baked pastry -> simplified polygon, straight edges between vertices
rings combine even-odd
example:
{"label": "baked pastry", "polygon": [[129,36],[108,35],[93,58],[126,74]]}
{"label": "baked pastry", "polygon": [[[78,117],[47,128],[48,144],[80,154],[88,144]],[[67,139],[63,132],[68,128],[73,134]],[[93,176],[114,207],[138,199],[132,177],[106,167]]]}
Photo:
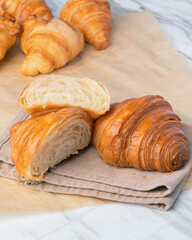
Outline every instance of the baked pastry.
{"label": "baked pastry", "polygon": [[188,157],[188,148],[187,141],[180,118],[173,112],[170,104],[160,96],[149,95],[137,99],[135,98],[123,101],[122,103],[113,104],[109,112],[97,120],[95,126],[92,141],[101,157],[103,158],[105,163],[112,165],[123,167],[133,167],[144,170],[172,171],[181,167],[186,161]]}
{"label": "baked pastry", "polygon": [[112,27],[113,20],[112,17],[112,12],[109,5],[108,1],[104,0],[70,0],[62,7],[60,14],[61,19],[71,23],[77,27],[84,34],[85,40],[99,50],[103,49],[107,47],[110,41],[110,34]]}
{"label": "baked pastry", "polygon": [[20,25],[16,24],[11,21],[4,18],[5,17],[0,17],[0,59],[1,61],[4,57],[7,51],[16,41],[16,35],[21,29]]}
{"label": "baked pastry", "polygon": [[43,114],[52,111],[56,111],[61,108],[66,107],[77,107],[87,111],[92,118],[95,119],[102,115],[109,110],[110,104],[110,96],[108,90],[100,83],[88,78],[77,78],[59,75],[50,75],[48,76],[41,77],[34,81],[25,88],[20,95],[19,100],[20,105],[25,111],[34,116]]}
{"label": "baked pastry", "polygon": [[51,11],[47,5],[46,5],[44,0],[1,0],[0,11],[0,13],[4,15],[5,16],[13,17],[15,19],[16,23],[23,24],[24,21],[29,17],[33,15],[37,16],[38,17],[46,17],[48,18],[53,17]]}
{"label": "baked pastry", "polygon": [[50,20],[42,19],[43,18],[29,17],[23,24],[24,31],[20,36],[20,44],[21,48],[24,52],[26,54],[26,58],[20,69],[21,73],[25,75],[35,76],[39,73],[48,73],[63,66],[74,58],[83,50],[84,44],[84,40],[83,36],[79,30],[70,24],[61,20],[54,18]]}
{"label": "baked pastry", "polygon": [[93,123],[92,120],[86,112],[77,108],[65,108],[59,111],[36,117],[27,120],[16,124],[10,129],[11,157],[13,163],[15,164],[17,172],[20,178],[24,177],[27,179],[39,181],[43,180],[43,175],[49,168],[54,166],[71,155],[74,154],[78,154],[78,150],[84,149],[90,143]]}

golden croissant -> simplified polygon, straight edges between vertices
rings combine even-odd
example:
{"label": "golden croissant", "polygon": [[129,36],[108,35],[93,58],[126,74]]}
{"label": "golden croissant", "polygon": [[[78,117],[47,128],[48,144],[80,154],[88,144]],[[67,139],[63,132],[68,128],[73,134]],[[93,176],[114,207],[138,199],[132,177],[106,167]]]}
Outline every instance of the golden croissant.
{"label": "golden croissant", "polygon": [[112,12],[109,5],[108,1],[104,0],[70,0],[62,7],[60,14],[60,18],[75,25],[84,35],[86,41],[92,45],[99,50],[106,48],[109,44],[110,40],[110,34],[112,27],[113,20],[112,17]]}
{"label": "golden croissant", "polygon": [[45,1],[43,0],[1,0],[1,6],[0,13],[4,15],[5,16],[11,16],[15,19],[16,23],[23,24],[24,21],[29,17],[33,15],[37,16],[38,17],[52,17],[52,15],[51,11],[45,3]]}
{"label": "golden croissant", "polygon": [[8,49],[15,43],[16,39],[16,35],[21,29],[20,25],[16,24],[11,21],[4,18],[5,17],[0,17],[0,59],[1,61],[4,57]]}
{"label": "golden croissant", "polygon": [[59,111],[36,117],[27,120],[16,124],[10,129],[11,157],[13,163],[15,164],[17,172],[20,178],[24,177],[24,178],[38,181],[43,180],[43,175],[49,168],[54,166],[71,155],[74,154],[78,154],[78,150],[84,149],[89,143],[91,139],[92,128],[93,124],[92,120],[86,112],[77,108],[65,108]]}
{"label": "golden croissant", "polygon": [[39,73],[48,73],[63,66],[74,58],[83,50],[84,44],[84,40],[83,36],[79,30],[70,24],[61,20],[54,18],[50,20],[41,19],[34,17],[30,17],[23,23],[23,27],[24,31],[20,36],[20,44],[21,48],[24,52],[26,54],[26,58],[19,71],[25,75],[35,76]]}
{"label": "golden croissant", "polygon": [[20,105],[25,111],[34,116],[43,114],[47,113],[51,111],[56,111],[61,108],[66,107],[77,107],[82,109],[89,113],[92,118],[95,119],[102,115],[109,110],[110,104],[110,96],[108,90],[100,83],[88,78],[77,78],[59,75],[51,75],[47,76],[44,76],[37,79],[31,83],[24,89],[20,95],[19,100]]}
{"label": "golden croissant", "polygon": [[173,112],[170,104],[160,96],[149,95],[137,99],[135,98],[123,101],[123,102],[112,105],[110,111],[96,121],[92,141],[101,157],[103,158],[105,163],[112,165],[123,167],[134,167],[143,170],[174,171],[184,165],[188,157],[188,148],[187,141],[180,118]]}

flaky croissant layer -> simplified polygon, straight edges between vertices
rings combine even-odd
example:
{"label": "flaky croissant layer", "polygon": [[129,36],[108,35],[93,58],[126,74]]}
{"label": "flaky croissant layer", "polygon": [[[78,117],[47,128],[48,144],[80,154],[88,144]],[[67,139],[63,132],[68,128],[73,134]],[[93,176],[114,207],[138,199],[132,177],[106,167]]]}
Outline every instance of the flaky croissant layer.
{"label": "flaky croissant layer", "polygon": [[43,176],[46,171],[68,157],[72,154],[77,154],[79,149],[80,150],[84,148],[90,143],[93,124],[92,120],[86,112],[77,108],[63,108],[62,110],[37,117],[33,117],[25,121],[17,123],[10,129],[11,157],[13,163],[15,164],[17,172],[20,178],[24,177],[27,179],[40,181],[43,180]]}
{"label": "flaky croissant layer", "polygon": [[188,157],[188,146],[187,141],[180,118],[173,112],[170,104],[160,96],[149,95],[136,99],[136,98],[123,101],[122,103],[113,104],[109,112],[96,121],[92,141],[96,148],[99,154],[107,164],[123,167],[133,167],[144,170],[172,171],[181,167],[186,161]]}
{"label": "flaky croissant layer", "polygon": [[110,34],[112,27],[113,20],[112,17],[112,12],[109,5],[108,1],[104,0],[70,0],[62,7],[60,14],[60,18],[75,25],[84,35],[86,41],[95,47],[96,49],[101,50],[107,47],[110,41]]}

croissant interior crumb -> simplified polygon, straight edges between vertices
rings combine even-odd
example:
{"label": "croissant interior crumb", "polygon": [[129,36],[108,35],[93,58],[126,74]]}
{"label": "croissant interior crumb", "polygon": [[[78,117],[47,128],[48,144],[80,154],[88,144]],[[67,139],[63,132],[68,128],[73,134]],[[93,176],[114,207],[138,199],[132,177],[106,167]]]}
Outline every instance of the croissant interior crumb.
{"label": "croissant interior crumb", "polygon": [[38,180],[42,178],[44,174],[49,168],[54,166],[71,155],[78,154],[78,150],[81,150],[89,144],[91,136],[91,133],[88,125],[85,121],[81,120],[74,121],[59,131],[55,132],[44,141],[35,153],[31,162],[30,171],[31,175],[34,180]]}
{"label": "croissant interior crumb", "polygon": [[[95,111],[97,115],[105,114],[104,113],[109,110],[110,99],[109,98],[109,94],[106,88],[105,88],[99,83],[91,79],[86,78],[80,79],[81,78],[66,77],[55,75],[53,76],[46,76],[46,78],[40,78],[29,85],[22,93],[20,97],[20,103],[23,108],[28,112],[33,114],[33,107],[35,112],[35,108],[38,108],[38,106],[42,106],[43,110],[59,107],[68,106],[79,107],[91,113],[89,115],[95,115]],[[38,113],[42,111],[38,111]]]}

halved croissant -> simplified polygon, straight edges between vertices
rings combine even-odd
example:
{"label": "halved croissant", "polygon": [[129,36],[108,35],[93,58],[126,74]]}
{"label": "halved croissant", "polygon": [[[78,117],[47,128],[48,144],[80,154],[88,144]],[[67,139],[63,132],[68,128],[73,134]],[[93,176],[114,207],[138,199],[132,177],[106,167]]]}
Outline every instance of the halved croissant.
{"label": "halved croissant", "polygon": [[19,176],[21,179],[23,177],[27,179],[40,181],[43,180],[43,176],[46,171],[68,157],[73,154],[78,154],[78,150],[84,149],[90,143],[93,123],[92,120],[86,112],[77,108],[65,108],[60,111],[28,119],[28,120],[15,124],[10,130],[11,156],[12,162],[16,165],[16,169]]}
{"label": "halved croissant", "polygon": [[45,3],[45,1],[43,0],[3,0],[2,2],[1,0],[0,12],[6,16],[8,15],[14,17],[16,22],[16,23],[23,24],[24,21],[29,17],[33,15],[34,15],[38,17],[53,17],[51,11]]}
{"label": "halved croissant", "polygon": [[110,34],[112,27],[113,20],[112,17],[112,12],[109,5],[108,1],[104,0],[70,0],[62,7],[60,14],[60,18],[71,23],[77,27],[85,36],[85,40],[99,50],[103,49],[107,47],[110,41]]}
{"label": "halved croissant", "polygon": [[20,25],[16,24],[11,21],[4,18],[5,17],[0,17],[0,59],[1,61],[4,57],[8,49],[15,43],[16,39],[16,35],[21,29]]}
{"label": "halved croissant", "polygon": [[21,72],[25,75],[29,75],[34,76],[40,73],[48,73],[54,70],[63,66],[77,56],[83,49],[84,45],[84,41],[83,36],[79,30],[70,24],[61,20],[54,18],[50,20],[35,18],[36,17],[31,17],[23,23],[24,32],[20,36],[20,42],[21,48],[24,52],[26,54],[26,58],[20,69]]}
{"label": "halved croissant", "polygon": [[92,118],[95,119],[102,115],[109,110],[110,104],[110,96],[108,90],[100,83],[88,78],[78,78],[70,77],[59,75],[50,75],[39,78],[31,83],[24,89],[20,95],[19,100],[20,105],[25,111],[34,116],[43,114],[52,111],[56,111],[61,108],[66,107],[77,107],[82,109],[89,113]]}
{"label": "halved croissant", "polygon": [[144,170],[172,171],[181,167],[186,161],[188,157],[188,148],[187,141],[180,118],[175,114],[173,112],[170,104],[160,96],[153,96],[148,95],[137,99],[131,99],[112,105],[110,111],[96,121],[92,141],[101,157],[103,158],[105,163],[122,167],[133,167]]}

